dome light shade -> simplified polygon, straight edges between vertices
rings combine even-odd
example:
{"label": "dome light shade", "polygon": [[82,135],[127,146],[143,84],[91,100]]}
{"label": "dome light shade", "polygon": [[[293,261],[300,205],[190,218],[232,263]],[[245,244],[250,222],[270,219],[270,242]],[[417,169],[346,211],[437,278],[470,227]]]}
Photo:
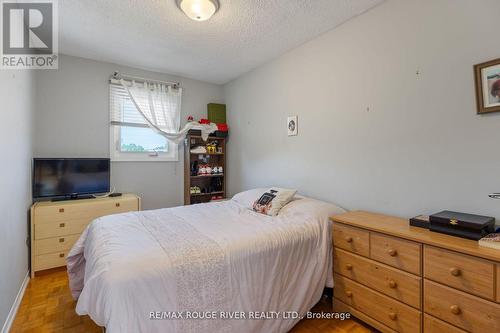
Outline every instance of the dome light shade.
{"label": "dome light shade", "polygon": [[196,21],[203,21],[207,20],[212,17],[214,13],[218,10],[219,4],[217,0],[177,0],[177,4],[182,11],[190,18]]}

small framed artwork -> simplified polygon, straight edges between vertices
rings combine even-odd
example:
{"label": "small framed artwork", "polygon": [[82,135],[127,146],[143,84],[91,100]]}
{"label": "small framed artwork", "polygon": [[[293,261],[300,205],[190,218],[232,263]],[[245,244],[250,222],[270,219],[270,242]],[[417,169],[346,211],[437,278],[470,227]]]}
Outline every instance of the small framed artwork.
{"label": "small framed artwork", "polygon": [[290,116],[287,118],[287,122],[288,136],[296,136],[298,133],[298,129],[297,116]]}
{"label": "small framed artwork", "polygon": [[480,114],[494,112],[500,112],[500,58],[480,64],[474,65],[476,95],[477,109],[477,113]]}

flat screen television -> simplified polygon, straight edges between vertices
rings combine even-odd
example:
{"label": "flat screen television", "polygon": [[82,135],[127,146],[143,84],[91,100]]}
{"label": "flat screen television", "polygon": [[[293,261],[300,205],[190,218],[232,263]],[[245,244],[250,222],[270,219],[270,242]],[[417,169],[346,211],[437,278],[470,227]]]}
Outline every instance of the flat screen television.
{"label": "flat screen television", "polygon": [[33,168],[32,191],[34,199],[41,199],[48,198],[57,200],[87,198],[97,194],[110,192],[110,158],[35,158],[33,162]]}

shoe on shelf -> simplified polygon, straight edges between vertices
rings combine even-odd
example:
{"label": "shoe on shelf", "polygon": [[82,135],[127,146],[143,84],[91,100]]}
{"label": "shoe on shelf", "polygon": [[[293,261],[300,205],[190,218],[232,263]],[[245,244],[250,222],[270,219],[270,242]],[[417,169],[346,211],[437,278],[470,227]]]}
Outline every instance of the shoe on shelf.
{"label": "shoe on shelf", "polygon": [[203,146],[197,146],[197,147],[190,149],[191,154],[192,153],[199,154],[205,154],[207,153],[207,149]]}

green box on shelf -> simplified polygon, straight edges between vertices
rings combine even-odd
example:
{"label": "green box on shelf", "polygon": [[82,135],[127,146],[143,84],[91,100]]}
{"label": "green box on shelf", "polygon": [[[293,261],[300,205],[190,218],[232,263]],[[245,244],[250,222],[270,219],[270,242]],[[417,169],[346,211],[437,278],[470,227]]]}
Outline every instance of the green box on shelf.
{"label": "green box on shelf", "polygon": [[226,105],[224,104],[210,103],[208,104],[207,105],[207,112],[208,118],[211,122],[216,123],[226,123]]}

